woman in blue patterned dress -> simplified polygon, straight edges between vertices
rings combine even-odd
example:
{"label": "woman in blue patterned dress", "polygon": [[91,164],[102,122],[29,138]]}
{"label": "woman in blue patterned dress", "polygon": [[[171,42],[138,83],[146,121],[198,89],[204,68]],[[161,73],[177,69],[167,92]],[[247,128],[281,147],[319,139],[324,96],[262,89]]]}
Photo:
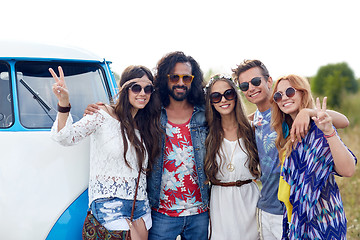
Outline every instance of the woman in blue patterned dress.
{"label": "woman in blue patterned dress", "polygon": [[[318,97],[315,106],[308,80],[296,75],[288,75],[277,80],[272,96],[272,125],[277,133],[276,145],[279,151],[282,167],[279,189],[279,199],[285,203],[286,209],[284,216],[284,222],[283,239],[346,239],[346,218],[339,190],[334,178],[335,174],[345,177],[351,177],[355,171],[356,158],[348,148],[344,145],[333,126],[333,120],[326,111],[326,96],[321,107]],[[311,113],[312,119],[310,123],[308,132],[301,142],[291,142],[289,135],[293,121],[299,112],[306,107]]]}

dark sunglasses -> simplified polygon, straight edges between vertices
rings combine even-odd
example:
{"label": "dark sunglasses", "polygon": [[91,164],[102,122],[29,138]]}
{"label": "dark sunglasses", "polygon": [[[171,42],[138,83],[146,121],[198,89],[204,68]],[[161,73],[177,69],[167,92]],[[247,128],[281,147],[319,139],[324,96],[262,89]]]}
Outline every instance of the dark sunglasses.
{"label": "dark sunglasses", "polygon": [[[252,81],[250,81],[253,86],[259,86],[261,83],[261,77],[254,77],[254,78],[250,80]],[[243,92],[247,91],[249,88],[249,82],[244,82],[240,84],[239,87]]]}
{"label": "dark sunglasses", "polygon": [[148,85],[143,88],[142,86],[138,84],[135,84],[131,86],[130,89],[134,94],[139,94],[142,90],[143,89],[144,89],[144,93],[147,94],[152,94],[154,92],[154,88],[153,85]]}
{"label": "dark sunglasses", "polygon": [[[296,92],[296,89],[292,88],[294,87],[290,87],[285,90],[285,92],[286,96],[290,98],[294,96]],[[273,98],[276,103],[280,102],[282,99],[283,94],[279,91],[274,94]]]}
{"label": "dark sunglasses", "polygon": [[186,75],[176,74],[169,74],[167,75],[170,82],[174,83],[178,83],[181,77],[184,84],[190,84],[194,78],[194,76],[193,75],[189,75],[185,74]]}
{"label": "dark sunglasses", "polygon": [[210,94],[210,99],[211,103],[219,103],[222,99],[223,95],[224,96],[226,100],[232,100],[236,97],[236,93],[234,89],[228,89],[222,94],[218,92],[214,92]]}

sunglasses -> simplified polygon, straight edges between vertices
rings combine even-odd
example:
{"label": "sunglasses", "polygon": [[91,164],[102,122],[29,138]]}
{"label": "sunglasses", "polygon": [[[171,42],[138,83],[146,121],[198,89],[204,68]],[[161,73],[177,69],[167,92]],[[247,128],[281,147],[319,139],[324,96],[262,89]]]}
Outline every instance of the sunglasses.
{"label": "sunglasses", "polygon": [[[285,92],[286,96],[290,98],[294,96],[297,90],[292,87],[290,87],[285,90]],[[274,94],[273,98],[276,103],[280,102],[282,99],[283,94],[279,91]]]}
{"label": "sunglasses", "polygon": [[[252,81],[250,81],[253,86],[259,86],[261,83],[261,77],[254,77],[254,78],[250,80]],[[249,82],[244,82],[240,84],[239,87],[243,92],[247,91],[249,88]]]}
{"label": "sunglasses", "polygon": [[224,96],[226,100],[232,100],[236,97],[236,93],[234,89],[228,89],[222,94],[218,92],[214,92],[210,94],[210,99],[211,103],[219,103],[222,99],[223,95]]}
{"label": "sunglasses", "polygon": [[183,82],[185,84],[190,84],[194,78],[194,76],[193,75],[189,75],[185,74],[186,75],[178,74],[169,74],[167,75],[170,82],[174,83],[178,83],[181,77]]}
{"label": "sunglasses", "polygon": [[154,92],[154,88],[153,85],[148,85],[144,87],[142,87],[142,86],[138,84],[135,84],[131,86],[130,89],[134,94],[139,94],[142,90],[143,89],[144,89],[144,93],[147,94],[152,94]]}

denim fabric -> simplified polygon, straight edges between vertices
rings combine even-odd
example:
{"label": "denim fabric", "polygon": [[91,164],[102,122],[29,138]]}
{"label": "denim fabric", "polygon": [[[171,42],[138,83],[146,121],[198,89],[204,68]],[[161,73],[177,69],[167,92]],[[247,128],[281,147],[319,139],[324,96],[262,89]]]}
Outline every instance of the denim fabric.
{"label": "denim fabric", "polygon": [[[190,122],[190,128],[191,138],[194,150],[195,163],[198,177],[199,181],[201,197],[203,202],[206,208],[208,206],[209,198],[209,185],[205,185],[206,177],[204,170],[204,161],[206,152],[205,143],[206,137],[208,133],[208,129],[207,124],[205,117],[205,110],[204,106],[195,106]],[[165,134],[161,138],[161,144],[162,148],[161,153],[158,158],[154,162],[152,167],[152,171],[150,171],[147,181],[147,190],[151,208],[159,208],[160,196],[161,185],[163,169],[163,162],[165,150]],[[165,133],[167,121],[167,116],[165,108],[162,108],[160,120],[161,126]]]}
{"label": "denim fabric", "polygon": [[208,232],[209,216],[207,211],[203,213],[195,215],[180,217],[171,217],[157,212],[152,209],[152,219],[153,225],[149,232],[148,240],[175,240],[178,235],[180,235],[182,240],[208,240]]}
{"label": "denim fabric", "polygon": [[[111,198],[105,198],[97,199],[92,202],[90,207],[93,215],[102,225],[121,219],[130,218],[133,204],[133,200],[127,200],[113,197]],[[138,219],[143,216],[150,211],[149,205],[147,201],[136,201],[133,218],[134,220]]]}

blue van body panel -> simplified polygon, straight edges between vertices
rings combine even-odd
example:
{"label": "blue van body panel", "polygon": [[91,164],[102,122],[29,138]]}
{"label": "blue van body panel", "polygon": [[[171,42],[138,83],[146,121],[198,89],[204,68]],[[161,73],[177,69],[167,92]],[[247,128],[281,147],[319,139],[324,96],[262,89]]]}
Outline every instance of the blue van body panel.
{"label": "blue van body panel", "polygon": [[67,239],[82,239],[82,229],[85,217],[86,217],[88,206],[88,190],[86,190],[69,206],[59,218],[51,230],[46,239],[48,240]]}

